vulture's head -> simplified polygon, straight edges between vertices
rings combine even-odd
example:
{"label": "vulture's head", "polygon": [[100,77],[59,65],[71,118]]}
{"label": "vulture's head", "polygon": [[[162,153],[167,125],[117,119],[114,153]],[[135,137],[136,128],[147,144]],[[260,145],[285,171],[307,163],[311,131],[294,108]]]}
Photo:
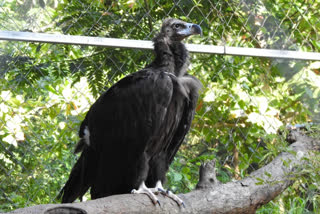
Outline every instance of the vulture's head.
{"label": "vulture's head", "polygon": [[177,19],[171,18],[167,18],[169,19],[165,19],[162,25],[161,29],[161,33],[167,36],[172,41],[180,41],[189,36],[202,33],[202,30],[200,26],[196,24],[190,23],[185,22]]}

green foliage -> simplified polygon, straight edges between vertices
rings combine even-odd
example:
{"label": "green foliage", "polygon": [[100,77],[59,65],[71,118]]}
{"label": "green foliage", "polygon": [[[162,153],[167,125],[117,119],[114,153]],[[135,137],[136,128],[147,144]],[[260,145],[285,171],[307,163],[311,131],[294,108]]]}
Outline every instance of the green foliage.
{"label": "green foliage", "polygon": [[[126,75],[136,71],[152,60],[152,52],[148,51],[106,48],[87,46],[47,44],[5,41],[0,43],[0,210],[6,211],[35,204],[55,202],[55,197],[65,181],[77,157],[71,152],[78,139],[77,132],[87,110],[101,92]],[[216,158],[217,178],[223,182],[242,178],[252,171],[269,162],[287,147],[284,137],[286,124],[298,124],[310,122],[319,122],[319,100],[320,96],[319,79],[320,63],[231,56],[191,54],[192,65],[190,73],[198,77],[203,85],[192,128],[169,170],[167,187],[177,192],[188,192],[194,188],[198,180],[198,168],[202,162]],[[24,1],[13,0],[0,3],[0,30],[28,31],[118,38],[141,39],[151,39],[159,29],[162,19],[169,16],[200,24],[203,29],[204,37],[192,37],[188,42],[206,44],[313,51],[319,52],[320,48],[318,36],[320,31],[319,14],[319,1],[308,2],[276,0],[270,1],[183,1],[179,2],[158,0],[146,1],[71,0],[59,1],[54,0]],[[272,202],[260,209],[258,213],[284,212],[295,213],[304,213],[311,209],[315,210],[319,209],[319,156],[315,155],[296,178],[295,184]],[[315,127],[308,127],[311,136],[320,131]]]}
{"label": "green foliage", "polygon": [[[319,152],[315,152],[307,159],[307,164],[304,165],[300,171],[296,173],[292,176],[293,182],[292,186],[291,186],[282,193],[282,195],[277,197],[274,201],[259,209],[256,213],[293,213],[298,214],[313,213],[317,213],[320,207],[320,175],[320,156]],[[320,125],[316,126],[307,126],[305,133],[306,134],[316,139],[320,139]]]}
{"label": "green foliage", "polygon": [[0,188],[2,192],[0,200],[0,209],[5,210],[27,206],[34,204],[47,203],[52,202],[61,186],[74,162],[75,158],[72,152],[74,144],[77,140],[77,130],[85,114],[94,99],[90,94],[86,81],[83,77],[80,82],[72,86],[68,80],[45,77],[37,82],[40,88],[34,88],[24,89],[22,93],[18,91],[12,92],[8,91],[6,80],[1,80],[2,83],[0,101],[1,101],[0,126],[1,147],[0,160],[1,169],[0,180]]}

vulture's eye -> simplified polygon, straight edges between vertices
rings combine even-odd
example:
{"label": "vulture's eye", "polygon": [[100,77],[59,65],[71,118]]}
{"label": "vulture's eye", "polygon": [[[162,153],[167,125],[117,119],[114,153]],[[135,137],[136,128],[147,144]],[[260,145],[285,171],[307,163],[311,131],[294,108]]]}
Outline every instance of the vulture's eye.
{"label": "vulture's eye", "polygon": [[178,29],[183,27],[182,26],[181,24],[180,24],[174,24],[174,28]]}

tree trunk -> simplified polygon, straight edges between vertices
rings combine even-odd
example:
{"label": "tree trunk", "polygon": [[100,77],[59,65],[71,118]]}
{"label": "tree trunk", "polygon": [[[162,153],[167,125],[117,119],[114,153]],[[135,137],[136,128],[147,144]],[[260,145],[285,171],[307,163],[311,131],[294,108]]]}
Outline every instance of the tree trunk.
{"label": "tree trunk", "polygon": [[222,184],[217,180],[214,171],[214,167],[215,161],[208,162],[201,167],[201,174],[197,189],[186,194],[180,194],[179,197],[184,200],[186,207],[180,207],[172,200],[161,195],[157,195],[162,205],[153,205],[147,195],[134,194],[116,195],[108,197],[84,202],[69,204],[55,204],[39,205],[27,208],[20,209],[10,212],[16,214],[27,213],[38,214],[43,213],[47,214],[66,213],[132,213],[177,213],[181,212],[186,213],[254,213],[261,206],[272,200],[292,184],[295,172],[298,172],[301,167],[305,164],[310,152],[320,150],[320,141],[302,135],[295,131],[292,131],[288,138],[288,142],[292,143],[287,150],[290,152],[283,152],[271,162],[265,166],[253,172],[247,177],[241,180]]}

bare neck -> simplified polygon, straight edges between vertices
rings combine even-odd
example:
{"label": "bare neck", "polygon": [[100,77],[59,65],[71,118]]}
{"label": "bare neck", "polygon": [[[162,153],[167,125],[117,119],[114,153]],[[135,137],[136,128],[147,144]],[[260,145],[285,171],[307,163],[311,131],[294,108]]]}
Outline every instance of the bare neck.
{"label": "bare neck", "polygon": [[189,55],[187,49],[186,49],[184,44],[180,41],[172,41],[167,37],[160,33],[153,39],[154,44],[154,48],[155,54],[156,56],[154,60],[150,65],[150,67],[156,67],[161,69],[174,74],[179,77],[179,76],[183,76],[187,71],[187,69],[189,65]]}

